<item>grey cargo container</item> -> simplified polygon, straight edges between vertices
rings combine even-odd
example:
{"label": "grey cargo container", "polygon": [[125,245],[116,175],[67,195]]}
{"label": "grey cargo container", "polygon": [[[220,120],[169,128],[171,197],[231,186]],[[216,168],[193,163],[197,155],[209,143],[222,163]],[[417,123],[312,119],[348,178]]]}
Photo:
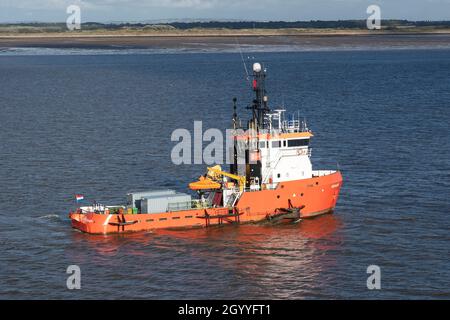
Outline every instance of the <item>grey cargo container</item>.
{"label": "grey cargo container", "polygon": [[168,207],[168,211],[173,211],[186,210],[191,209],[192,205],[192,200],[190,195],[183,193],[176,193],[176,195],[172,196],[169,197]]}
{"label": "grey cargo container", "polygon": [[141,200],[142,198],[167,195],[175,194],[176,192],[175,190],[167,189],[163,190],[159,190],[145,191],[130,193],[127,194],[127,206],[131,207],[135,207],[139,209],[140,210],[142,210],[141,205]]}
{"label": "grey cargo container", "polygon": [[186,210],[191,208],[191,196],[187,194],[181,193],[176,193],[176,194],[157,196],[146,197],[141,200],[141,213],[160,213],[170,211]]}

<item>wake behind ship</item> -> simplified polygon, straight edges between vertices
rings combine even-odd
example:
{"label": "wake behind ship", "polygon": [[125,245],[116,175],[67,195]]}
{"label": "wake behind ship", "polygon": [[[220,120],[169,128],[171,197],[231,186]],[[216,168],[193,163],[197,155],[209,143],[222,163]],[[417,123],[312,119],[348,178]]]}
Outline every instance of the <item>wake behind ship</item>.
{"label": "wake behind ship", "polygon": [[303,218],[308,218],[333,212],[337,202],[342,182],[341,172],[334,170],[312,170],[310,141],[313,135],[302,120],[293,118],[285,120],[285,109],[270,110],[267,93],[265,88],[266,70],[257,62],[253,67],[252,89],[256,97],[248,108],[252,115],[244,129],[236,113],[236,100],[234,100],[233,127],[233,157],[229,172],[225,171],[219,166],[210,167],[197,181],[189,184],[190,189],[196,191],[196,197],[192,198],[190,194],[178,193],[173,190],[158,190],[128,193],[126,205],[110,206],[96,204],[80,207],[69,214],[73,227],[87,233],[100,234],[140,231],[164,228],[207,227],[213,225],[259,222],[279,223],[284,222],[296,222]]}

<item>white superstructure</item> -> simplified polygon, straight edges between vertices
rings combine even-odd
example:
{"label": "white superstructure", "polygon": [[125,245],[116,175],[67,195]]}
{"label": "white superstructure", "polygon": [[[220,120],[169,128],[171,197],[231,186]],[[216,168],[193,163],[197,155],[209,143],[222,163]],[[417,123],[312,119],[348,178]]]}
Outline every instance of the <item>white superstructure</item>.
{"label": "white superstructure", "polygon": [[250,189],[259,189],[259,185],[264,185],[269,188],[273,187],[280,182],[287,181],[305,179],[312,177],[312,165],[310,160],[311,152],[309,145],[310,138],[313,136],[308,129],[305,122],[298,119],[284,120],[284,114],[285,110],[279,109],[272,113],[266,115],[268,120],[269,128],[265,130],[261,130],[259,134],[251,139],[257,142],[250,145],[257,146],[257,153],[261,162],[261,181],[253,180],[250,185]]}

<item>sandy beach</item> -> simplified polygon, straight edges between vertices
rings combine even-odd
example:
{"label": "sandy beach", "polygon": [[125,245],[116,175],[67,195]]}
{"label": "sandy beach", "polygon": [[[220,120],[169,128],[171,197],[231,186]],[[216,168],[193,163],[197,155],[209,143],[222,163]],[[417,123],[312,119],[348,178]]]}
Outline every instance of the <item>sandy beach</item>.
{"label": "sandy beach", "polygon": [[285,48],[291,47],[312,49],[331,48],[414,48],[445,48],[450,47],[450,33],[443,32],[423,33],[413,33],[409,32],[399,33],[359,31],[333,32],[311,32],[284,34],[274,29],[273,34],[268,31],[260,34],[244,33],[236,33],[176,34],[157,33],[151,34],[71,34],[46,34],[0,35],[0,48],[59,48],[114,49],[173,49],[202,50],[206,49],[223,50],[235,48],[239,45],[244,47],[261,46]]}

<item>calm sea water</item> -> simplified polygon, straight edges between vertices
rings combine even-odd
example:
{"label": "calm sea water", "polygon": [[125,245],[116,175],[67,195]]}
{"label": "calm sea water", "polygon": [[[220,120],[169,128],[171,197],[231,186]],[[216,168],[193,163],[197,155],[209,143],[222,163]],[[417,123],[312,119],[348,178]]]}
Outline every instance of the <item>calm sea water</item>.
{"label": "calm sea water", "polygon": [[[72,229],[67,214],[74,206],[74,194],[83,193],[87,199],[117,204],[124,202],[126,192],[154,188],[174,188],[181,191],[204,171],[204,166],[174,166],[170,159],[170,133],[177,128],[192,129],[194,120],[202,120],[204,127],[227,128],[230,124],[231,98],[238,97],[241,116],[252,95],[247,89],[240,55],[231,53],[169,54],[0,56],[0,249],[0,298],[137,299],[267,298],[271,299],[372,298],[450,298],[450,200],[450,50],[257,53],[255,57],[269,68],[268,88],[273,107],[283,104],[291,111],[299,110],[315,133],[313,144],[313,162],[316,169],[342,168],[344,184],[335,214],[287,226],[245,226],[104,236],[85,235]],[[66,267],[74,264],[82,268],[81,290],[67,290],[66,285]],[[366,268],[373,264],[381,267],[381,290],[371,291],[366,288]]]}

